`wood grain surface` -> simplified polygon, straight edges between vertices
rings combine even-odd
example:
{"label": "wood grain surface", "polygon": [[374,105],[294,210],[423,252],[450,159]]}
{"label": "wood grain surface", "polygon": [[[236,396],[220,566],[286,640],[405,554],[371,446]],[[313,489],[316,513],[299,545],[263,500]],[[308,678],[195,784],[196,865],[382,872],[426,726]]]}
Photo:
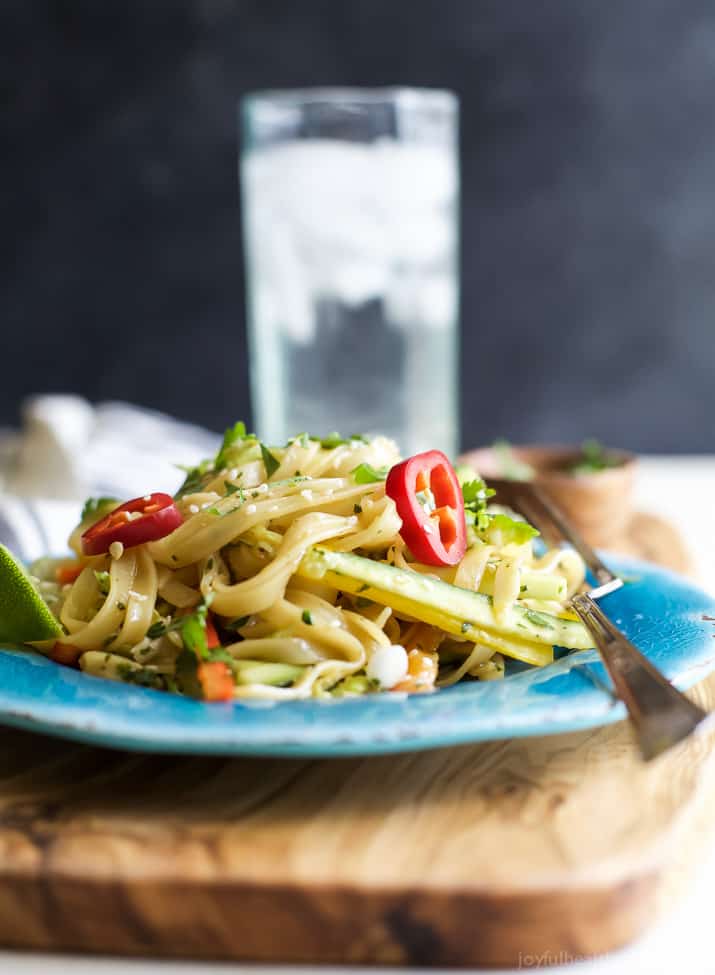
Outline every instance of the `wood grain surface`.
{"label": "wood grain surface", "polygon": [[[287,961],[436,965],[523,964],[528,954],[567,959],[596,954],[630,940],[671,903],[707,833],[705,825],[715,803],[715,781],[710,738],[706,734],[646,766],[639,759],[626,723],[586,733],[498,742],[373,759],[293,760],[185,758],[134,755],[62,742],[12,730],[0,730],[0,941],[4,946],[165,956]],[[715,677],[697,688],[694,696],[707,707],[715,705]]]}

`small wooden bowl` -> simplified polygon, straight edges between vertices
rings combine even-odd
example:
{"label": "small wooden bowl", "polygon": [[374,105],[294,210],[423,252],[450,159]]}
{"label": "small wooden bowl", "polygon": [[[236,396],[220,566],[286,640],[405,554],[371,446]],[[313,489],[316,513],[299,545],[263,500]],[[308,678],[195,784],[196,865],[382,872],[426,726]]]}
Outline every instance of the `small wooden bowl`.
{"label": "small wooden bowl", "polygon": [[[595,547],[607,547],[623,537],[633,516],[633,492],[637,460],[634,454],[621,450],[606,448],[606,455],[614,465],[599,471],[572,474],[568,470],[582,459],[581,449],[577,447],[551,445],[511,446],[514,459],[528,464],[535,472],[532,482],[539,486],[561,509],[589,543]],[[515,481],[502,478],[502,466],[498,454],[491,446],[466,452],[459,461],[473,466],[496,491],[498,501],[501,487],[503,495],[508,494],[508,488]]]}

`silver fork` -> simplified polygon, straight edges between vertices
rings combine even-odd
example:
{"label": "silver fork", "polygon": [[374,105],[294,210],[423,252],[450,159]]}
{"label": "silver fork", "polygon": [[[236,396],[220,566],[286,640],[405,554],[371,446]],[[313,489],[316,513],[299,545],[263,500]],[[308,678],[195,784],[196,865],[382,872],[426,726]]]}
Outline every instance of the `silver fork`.
{"label": "silver fork", "polygon": [[580,553],[598,585],[588,593],[574,595],[571,605],[591,634],[612,681],[616,694],[624,703],[634,727],[641,752],[645,760],[650,760],[693,733],[710,715],[674,687],[665,677],[608,618],[596,600],[623,587],[623,580],[608,568],[569,522],[561,511],[533,484],[510,482],[507,489],[500,480],[498,487],[500,495],[544,534],[554,540],[553,528]]}

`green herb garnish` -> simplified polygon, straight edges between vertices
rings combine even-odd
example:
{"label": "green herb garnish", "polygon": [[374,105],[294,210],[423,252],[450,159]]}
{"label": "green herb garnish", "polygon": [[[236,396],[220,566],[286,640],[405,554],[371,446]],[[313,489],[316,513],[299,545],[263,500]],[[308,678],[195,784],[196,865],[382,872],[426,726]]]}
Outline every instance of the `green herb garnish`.
{"label": "green herb garnish", "polygon": [[91,517],[99,517],[105,508],[107,509],[116,507],[120,503],[117,499],[110,497],[88,497],[83,506],[80,519],[83,522]]}
{"label": "green herb garnish", "polygon": [[389,469],[385,467],[377,469],[368,463],[361,463],[351,471],[357,484],[366,484],[384,481]]}
{"label": "green herb garnish", "polygon": [[[489,525],[491,518],[487,511],[488,499],[494,495],[494,490],[487,487],[483,479],[476,477],[462,483],[462,491],[465,509],[465,513],[469,516],[468,521],[472,522],[477,531],[485,531]],[[477,473],[469,471],[470,476]]]}
{"label": "green herb garnish", "polygon": [[123,681],[129,683],[140,686],[161,690],[165,689],[165,683],[162,675],[149,668],[134,668],[127,664],[117,664],[117,673]]}
{"label": "green herb garnish", "polygon": [[223,624],[223,629],[231,631],[235,631],[239,630],[247,624],[251,616],[242,616],[244,617],[235,618]]}
{"label": "green herb garnish", "polygon": [[301,618],[304,623],[308,625],[313,625],[313,621],[311,612],[307,609],[304,609],[301,615]]}
{"label": "green herb garnish", "polygon": [[539,531],[525,521],[515,519],[501,512],[490,516],[488,531],[496,530],[501,533],[501,544],[506,544],[513,543],[517,545],[521,545],[539,535]]}
{"label": "green herb garnish", "polygon": [[108,571],[104,571],[94,570],[94,574],[99,590],[104,596],[108,595],[110,587],[110,575]]}
{"label": "green herb garnish", "polygon": [[617,466],[618,461],[609,455],[603,446],[598,440],[592,438],[584,441],[581,445],[581,458],[567,469],[574,475],[594,473]]}
{"label": "green herb garnish", "polygon": [[227,459],[227,453],[235,444],[248,438],[244,421],[237,421],[234,425],[226,429],[224,433],[222,443],[216,456],[214,463],[215,470],[220,470],[226,465]]}
{"label": "green herb garnish", "polygon": [[266,472],[267,478],[270,478],[276,471],[279,467],[280,463],[277,459],[265,445],[261,442],[260,446],[261,454]]}
{"label": "green herb garnish", "polygon": [[185,471],[186,475],[185,479],[174,496],[177,500],[187,494],[191,494],[199,492],[204,486],[206,476],[212,469],[212,461],[206,458],[194,467],[181,465],[175,465],[181,470]]}

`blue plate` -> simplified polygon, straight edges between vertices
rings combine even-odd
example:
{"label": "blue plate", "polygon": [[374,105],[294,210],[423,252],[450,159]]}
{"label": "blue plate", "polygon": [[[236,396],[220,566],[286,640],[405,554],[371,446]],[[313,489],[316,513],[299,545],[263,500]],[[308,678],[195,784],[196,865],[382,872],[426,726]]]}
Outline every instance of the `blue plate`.
{"label": "blue plate", "polygon": [[[594,650],[565,654],[544,669],[513,666],[502,682],[466,682],[430,695],[377,695],[358,699],[207,704],[178,696],[92,677],[56,664],[33,652],[4,648],[0,650],[0,723],[84,742],[142,751],[206,754],[297,756],[365,755],[413,750],[487,740],[568,732],[614,722],[626,716],[623,705],[612,698],[607,675]],[[625,588],[601,601],[608,614],[678,687],[686,689],[715,669],[715,629],[703,616],[715,616],[715,600],[673,574],[633,560],[610,557],[609,561],[631,580]]]}

